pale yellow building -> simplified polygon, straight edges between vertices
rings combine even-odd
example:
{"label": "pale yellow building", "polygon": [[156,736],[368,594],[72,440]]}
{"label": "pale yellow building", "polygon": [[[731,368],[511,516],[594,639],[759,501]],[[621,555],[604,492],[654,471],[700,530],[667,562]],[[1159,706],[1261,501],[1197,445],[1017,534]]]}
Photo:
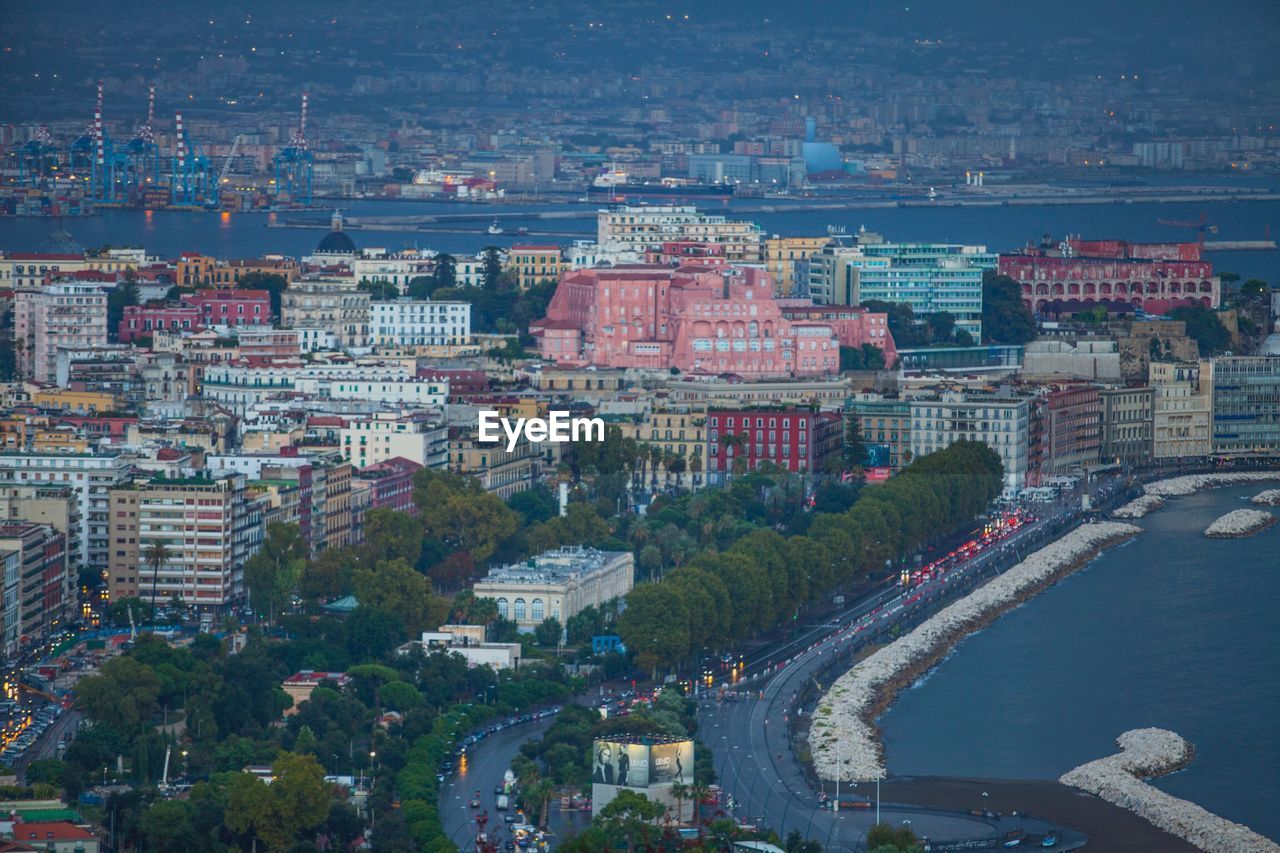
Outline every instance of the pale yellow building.
{"label": "pale yellow building", "polygon": [[1207,456],[1211,453],[1213,432],[1212,375],[1210,362],[1204,360],[1194,363],[1152,362],[1149,367],[1150,385],[1154,390],[1153,413],[1153,458],[1158,459],[1170,459]]}
{"label": "pale yellow building", "polygon": [[774,235],[764,241],[765,267],[775,281],[775,294],[786,297],[795,295],[797,282],[796,274],[797,264],[806,261],[814,254],[818,254],[830,239],[829,236],[813,237],[809,236],[791,237],[782,237]]}

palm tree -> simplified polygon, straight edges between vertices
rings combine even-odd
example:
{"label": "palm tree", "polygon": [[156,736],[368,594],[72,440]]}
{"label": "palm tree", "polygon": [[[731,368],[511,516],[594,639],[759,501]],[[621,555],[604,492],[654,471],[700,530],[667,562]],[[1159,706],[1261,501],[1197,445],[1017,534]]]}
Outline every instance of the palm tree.
{"label": "palm tree", "polygon": [[701,805],[705,799],[709,797],[711,792],[708,786],[694,782],[688,786],[688,795],[693,801],[693,819],[694,823],[698,828],[700,838],[703,831],[703,822],[701,818]]}
{"label": "palm tree", "polygon": [[741,474],[745,467],[745,463],[740,455],[747,445],[748,439],[746,433],[741,434],[726,434],[721,436],[719,440],[721,445],[728,451],[732,449],[734,456],[733,462],[730,467],[734,474]]}
{"label": "palm tree", "polygon": [[668,471],[675,475],[677,490],[678,491],[682,483],[683,475],[687,468],[687,461],[683,455],[675,455],[670,458],[668,465]]}
{"label": "palm tree", "polygon": [[151,604],[154,612],[156,602],[159,569],[171,559],[171,553],[163,542],[156,540],[149,545],[144,553],[144,561],[152,570],[152,585]]}
{"label": "palm tree", "polygon": [[651,464],[651,481],[650,486],[651,490],[657,490],[658,474],[658,468],[662,461],[665,452],[657,445],[650,445],[648,450]]}
{"label": "palm tree", "polygon": [[689,462],[689,469],[693,476],[693,483],[695,490],[700,484],[700,475],[703,469],[703,462],[700,455],[693,455]]}
{"label": "palm tree", "polygon": [[671,786],[670,793],[677,801],[677,810],[675,814],[675,820],[677,824],[683,822],[683,801],[690,796],[690,785],[683,783],[675,783]]}

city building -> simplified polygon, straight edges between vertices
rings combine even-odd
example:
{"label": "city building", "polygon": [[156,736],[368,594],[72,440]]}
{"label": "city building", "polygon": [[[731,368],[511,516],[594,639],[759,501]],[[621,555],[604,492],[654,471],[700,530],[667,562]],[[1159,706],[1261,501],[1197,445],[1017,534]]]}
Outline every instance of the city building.
{"label": "city building", "polygon": [[487,643],[484,638],[484,626],[456,625],[443,625],[438,631],[422,632],[421,639],[407,643],[397,649],[398,654],[407,654],[418,648],[428,654],[435,652],[444,652],[462,657],[469,667],[488,666],[495,670],[510,669],[519,669],[522,653],[521,643]]}
{"label": "city building", "polygon": [[1226,356],[1217,358],[1211,362],[1213,453],[1230,456],[1257,455],[1274,456],[1280,452],[1280,355],[1266,356]]}
{"label": "city building", "polygon": [[200,309],[189,305],[132,305],[124,307],[123,316],[118,327],[118,338],[121,343],[132,343],[143,337],[151,337],[154,332],[167,331],[176,333],[198,331],[204,328],[202,315]]}
{"label": "city building", "polygon": [[247,478],[240,474],[208,474],[175,478],[158,475],[111,489],[109,533],[111,544],[107,586],[112,600],[133,597],[160,605],[176,599],[205,611],[219,612],[244,598],[243,565],[261,546],[263,531],[261,508],[247,492]]}
{"label": "city building", "polygon": [[228,327],[269,325],[272,320],[270,292],[265,290],[233,289],[202,289],[182,297],[182,303],[199,311],[203,327],[224,326]]}
{"label": "city building", "polygon": [[403,346],[408,347],[465,345],[471,342],[471,304],[466,302],[450,302],[402,298],[388,301],[375,301],[370,304],[370,342],[376,346]]}
{"label": "city building", "polygon": [[532,488],[539,472],[542,448],[527,440],[519,440],[513,449],[508,450],[505,442],[479,442],[475,427],[452,427],[448,451],[449,469],[455,473],[467,475],[477,479],[484,489],[504,500],[519,492]]}
{"label": "city building", "polygon": [[438,416],[426,413],[403,414],[390,412],[378,412],[371,417],[352,421],[340,429],[339,438],[342,455],[356,468],[361,469],[399,457],[429,468],[443,468],[448,464],[449,454],[448,429]]}
{"label": "city building", "polygon": [[56,384],[59,349],[80,350],[107,345],[107,296],[98,285],[63,282],[34,289],[18,289],[14,295],[14,337],[17,368],[21,376],[49,384]]}
{"label": "city building", "polygon": [[919,317],[944,311],[955,317],[955,327],[968,333],[974,342],[981,341],[982,273],[996,268],[997,256],[980,245],[920,243],[888,243],[880,235],[862,231],[855,238],[837,237],[808,259],[807,295],[819,304],[856,305],[872,300],[908,304]]}
{"label": "city building", "polygon": [[304,329],[319,328],[332,333],[338,345],[348,349],[361,349],[369,347],[371,319],[371,298],[369,292],[353,289],[344,282],[307,280],[293,283],[281,296],[281,325],[286,328]]}
{"label": "city building", "polygon": [[830,375],[839,372],[839,342],[831,325],[822,322],[792,321],[783,317],[768,274],[757,268],[730,268],[623,266],[576,271],[563,277],[543,319],[530,325],[543,357],[563,366],[642,368],[666,371],[672,368],[697,375],[730,373],[745,377],[788,377]]}
{"label": "city building", "polygon": [[415,472],[422,469],[422,465],[411,460],[399,457],[394,457],[383,462],[369,465],[355,470],[353,474],[352,488],[367,491],[368,499],[364,503],[365,509],[389,509],[404,512],[412,512],[416,510],[413,500],[413,482]]}
{"label": "city building", "polygon": [[723,216],[700,213],[693,205],[620,205],[598,211],[596,260],[610,260],[613,264],[642,262],[647,248],[671,242],[699,242],[723,247],[725,258],[730,263],[760,263],[763,259],[762,233],[758,225],[751,222],[730,220]]}
{"label": "city building", "polygon": [[[6,649],[10,644],[10,636],[18,648],[42,641],[61,629],[73,614],[75,578],[69,574],[65,535],[48,525],[25,522],[0,523],[0,557],[5,567],[5,599],[0,608],[5,614],[4,631]],[[13,552],[17,554],[16,572],[10,589],[10,571]]]}
{"label": "city building", "polygon": [[449,389],[447,382],[434,382],[415,379],[377,379],[363,380],[358,378],[300,377],[293,382],[296,393],[319,399],[340,400],[355,400],[394,404],[405,407],[439,407],[444,405],[448,399]]}
{"label": "city building", "polygon": [[765,268],[775,280],[775,290],[778,296],[785,297],[797,295],[798,290],[807,291],[807,282],[802,279],[808,272],[807,262],[812,256],[821,252],[823,248],[830,240],[830,236],[806,237],[784,237],[774,235],[764,240],[764,252]]}
{"label": "city building", "polygon": [[1089,384],[1078,384],[1053,389],[1045,395],[1046,431],[1048,440],[1045,473],[1052,475],[1081,474],[1099,463],[1101,433],[1099,393],[1097,387]]}
{"label": "city building", "polygon": [[1128,313],[1136,310],[1162,315],[1181,305],[1201,305],[1216,309],[1220,298],[1220,278],[1214,274],[1212,262],[1204,259],[1199,243],[1131,243],[1119,240],[1069,240],[1025,247],[1020,253],[1000,255],[998,270],[1020,284],[1024,302],[1033,313],[1045,315],[1069,315],[1101,306],[1113,313]]}
{"label": "city building", "polygon": [[307,670],[300,671],[286,678],[281,684],[281,689],[292,699],[292,705],[283,712],[286,717],[298,712],[298,706],[307,701],[314,690],[324,681],[330,681],[339,688],[344,688],[350,684],[350,677],[343,672],[334,672]]}
{"label": "city building", "polygon": [[1153,456],[1157,461],[1209,456],[1212,448],[1213,428],[1213,406],[1208,362],[1196,363],[1150,362],[1150,384],[1154,391],[1153,414]]}
{"label": "city building", "polygon": [[856,421],[868,454],[865,466],[871,468],[887,468],[890,474],[894,474],[911,462],[911,405],[906,399],[891,398],[875,393],[860,393],[853,396],[845,406],[846,418],[850,421]]}
{"label": "city building", "polygon": [[1099,388],[1099,401],[1101,409],[1101,438],[1100,457],[1103,464],[1120,464],[1130,468],[1150,464],[1153,455],[1154,390],[1150,387]]}
{"label": "city building", "polygon": [[937,395],[911,400],[911,455],[915,458],[941,450],[960,440],[978,441],[987,445],[999,455],[1004,468],[1005,494],[1015,494],[1027,486],[1030,466],[1029,454],[1031,446],[1030,423],[1030,405],[1028,400],[992,394],[944,392]]}
{"label": "city building", "polygon": [[71,453],[0,452],[0,483],[7,485],[56,486],[69,488],[75,495],[78,526],[68,532],[68,559],[75,570],[84,567],[100,570],[107,568],[109,549],[109,512],[110,490],[125,479],[130,469],[130,460],[120,453],[85,454]]}
{"label": "city building", "polygon": [[564,266],[563,254],[560,247],[552,245],[518,245],[511,246],[507,255],[507,269],[515,273],[518,287],[525,289],[539,283],[557,281]]}
{"label": "city building", "polygon": [[710,408],[707,413],[707,469],[709,482],[722,482],[727,475],[755,470],[767,462],[789,472],[832,473],[840,469],[844,426],[841,414],[797,409],[769,408],[732,409]]}
{"label": "city building", "polygon": [[574,546],[567,546],[542,553],[523,562],[491,569],[486,577],[474,583],[473,590],[475,597],[495,599],[500,617],[514,621],[521,629],[532,630],[548,618],[555,618],[562,626],[587,607],[597,607],[630,591],[634,583],[634,558],[631,552],[612,552]]}

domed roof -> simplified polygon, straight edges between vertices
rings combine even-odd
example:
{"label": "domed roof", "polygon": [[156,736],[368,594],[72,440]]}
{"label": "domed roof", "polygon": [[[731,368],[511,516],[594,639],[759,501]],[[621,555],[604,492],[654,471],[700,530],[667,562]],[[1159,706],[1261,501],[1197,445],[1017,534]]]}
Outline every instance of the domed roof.
{"label": "domed roof", "polygon": [[1280,330],[1268,337],[1263,343],[1260,351],[1262,356],[1273,356],[1280,357]]}
{"label": "domed roof", "polygon": [[68,232],[60,224],[39,247],[39,252],[51,254],[84,254],[84,247]]}
{"label": "domed roof", "polygon": [[339,211],[335,210],[331,222],[332,230],[318,243],[315,254],[343,255],[354,255],[356,251],[355,243],[343,231],[343,219]]}
{"label": "domed roof", "polygon": [[356,248],[351,238],[341,231],[331,231],[317,244],[316,254],[344,254],[351,255],[355,254]]}

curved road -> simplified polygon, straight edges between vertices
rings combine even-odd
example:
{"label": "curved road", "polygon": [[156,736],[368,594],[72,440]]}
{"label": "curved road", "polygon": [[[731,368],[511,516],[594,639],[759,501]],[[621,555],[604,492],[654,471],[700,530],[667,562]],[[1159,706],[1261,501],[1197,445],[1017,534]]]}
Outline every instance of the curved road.
{"label": "curved road", "polygon": [[[831,849],[856,850],[876,819],[875,809],[843,809],[837,814],[822,805],[792,752],[788,725],[796,699],[807,685],[817,686],[836,654],[849,655],[874,641],[886,642],[885,630],[906,617],[914,621],[934,611],[938,600],[965,582],[976,582],[1003,569],[1057,533],[1050,530],[1072,514],[1050,504],[1056,514],[1029,525],[931,581],[905,591],[895,587],[876,592],[829,623],[815,627],[789,646],[790,658],[766,665],[762,672],[728,689],[737,691],[738,701],[717,701],[712,693],[704,694],[700,708],[700,739],[713,750],[719,785],[736,800],[735,817],[745,823],[761,823],[777,830],[782,837],[795,830]],[[1047,822],[1021,817],[990,818],[906,807],[882,807],[880,820],[894,826],[908,823],[917,835],[940,841],[987,837],[1018,829],[1040,836],[1055,828]],[[841,788],[841,800],[875,800],[874,782]],[[1068,831],[1058,849],[1067,849],[1086,839]],[[842,673],[851,666],[847,662],[836,670]],[[797,651],[790,648],[808,642]]]}

